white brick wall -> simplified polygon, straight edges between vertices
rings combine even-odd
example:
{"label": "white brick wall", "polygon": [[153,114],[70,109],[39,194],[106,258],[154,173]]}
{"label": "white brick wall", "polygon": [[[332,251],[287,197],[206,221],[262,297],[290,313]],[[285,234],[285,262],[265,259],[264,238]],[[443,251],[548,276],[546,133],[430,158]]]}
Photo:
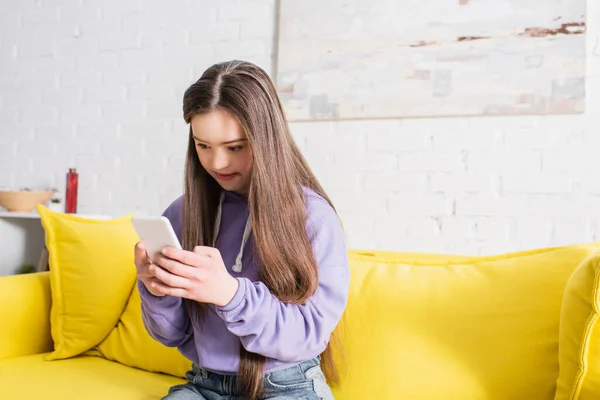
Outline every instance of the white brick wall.
{"label": "white brick wall", "polygon": [[[231,58],[244,58],[272,71],[275,0],[201,1],[197,0],[104,2],[100,1],[52,0],[41,2],[0,1],[0,187],[64,187],[64,175],[69,167],[77,167],[81,175],[80,211],[118,215],[131,212],[160,213],[181,191],[187,129],[180,115],[183,90],[213,62]],[[600,174],[597,162],[600,145],[600,4],[588,1],[588,51],[587,114],[578,116],[447,118],[296,123],[291,128],[309,162],[335,202],[344,224],[351,247],[392,250],[484,254],[588,241],[600,240]]]}

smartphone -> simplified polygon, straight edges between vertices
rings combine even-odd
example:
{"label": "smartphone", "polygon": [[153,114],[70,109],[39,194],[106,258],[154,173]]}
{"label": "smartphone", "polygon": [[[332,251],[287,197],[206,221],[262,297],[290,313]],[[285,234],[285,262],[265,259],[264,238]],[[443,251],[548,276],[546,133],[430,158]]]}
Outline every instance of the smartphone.
{"label": "smartphone", "polygon": [[146,247],[146,250],[151,260],[154,260],[154,256],[161,251],[164,247],[168,246],[180,249],[182,248],[180,243],[169,220],[163,216],[133,216],[131,219],[133,225],[139,237]]}

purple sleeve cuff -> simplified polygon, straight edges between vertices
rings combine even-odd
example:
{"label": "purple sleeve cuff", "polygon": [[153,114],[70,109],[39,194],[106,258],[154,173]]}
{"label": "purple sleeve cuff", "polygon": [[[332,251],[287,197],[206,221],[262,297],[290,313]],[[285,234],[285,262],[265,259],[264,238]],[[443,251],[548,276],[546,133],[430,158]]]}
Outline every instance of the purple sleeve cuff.
{"label": "purple sleeve cuff", "polygon": [[239,284],[238,288],[234,296],[231,300],[227,305],[221,307],[217,307],[217,311],[221,314],[222,313],[226,313],[235,309],[239,306],[244,298],[246,291],[246,285],[248,284],[248,280],[245,278],[235,278],[238,280]]}

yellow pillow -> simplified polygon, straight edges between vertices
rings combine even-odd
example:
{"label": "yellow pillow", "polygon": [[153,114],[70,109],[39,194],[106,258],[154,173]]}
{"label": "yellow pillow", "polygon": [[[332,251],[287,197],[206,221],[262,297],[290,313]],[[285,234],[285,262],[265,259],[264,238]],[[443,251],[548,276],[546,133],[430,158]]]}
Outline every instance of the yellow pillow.
{"label": "yellow pillow", "polygon": [[117,326],[102,343],[97,346],[97,355],[130,366],[153,372],[160,372],[179,377],[185,377],[185,373],[191,368],[191,362],[178,352],[176,348],[164,346],[149,335],[143,324],[141,312],[141,301],[137,285],[134,285],[134,290],[130,298],[126,309]]}
{"label": "yellow pillow", "polygon": [[555,400],[594,400],[600,398],[600,259],[600,253],[595,253],[582,262],[574,272],[565,289],[560,323],[559,354],[560,373],[557,382],[557,388]]}
{"label": "yellow pillow", "polygon": [[131,294],[135,280],[135,268],[133,264],[134,245],[139,239],[130,221],[130,215],[110,220],[91,220],[73,215],[54,212],[41,205],[37,207],[46,236],[45,240],[49,253],[50,278],[52,305],[50,313],[51,335],[54,342],[54,351],[47,356],[49,360],[62,359],[78,355],[100,343],[116,325]]}
{"label": "yellow pillow", "polygon": [[343,353],[337,356],[341,382],[334,390],[335,398],[436,400],[459,399],[498,400],[550,400],[554,397],[558,368],[558,343],[560,311],[563,291],[572,272],[583,259],[600,247],[600,243],[526,251],[488,257],[471,257],[419,254],[350,252],[350,261],[352,278],[348,304],[343,323],[338,330],[342,335]]}

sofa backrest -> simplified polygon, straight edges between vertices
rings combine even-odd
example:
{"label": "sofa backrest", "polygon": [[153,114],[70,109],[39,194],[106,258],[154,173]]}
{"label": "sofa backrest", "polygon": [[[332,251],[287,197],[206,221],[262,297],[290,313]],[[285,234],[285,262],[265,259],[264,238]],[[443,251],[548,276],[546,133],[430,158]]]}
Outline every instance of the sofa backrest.
{"label": "sofa backrest", "polygon": [[550,400],[554,398],[558,373],[558,348],[559,324],[563,291],[570,276],[579,263],[598,248],[598,243],[519,252],[489,257],[468,257],[425,254],[353,251],[350,255],[352,278],[350,298],[344,320],[338,328],[343,336],[343,349],[338,354],[338,363],[341,375],[341,385],[333,390],[337,399],[401,399],[424,400],[469,399],[523,399]]}

